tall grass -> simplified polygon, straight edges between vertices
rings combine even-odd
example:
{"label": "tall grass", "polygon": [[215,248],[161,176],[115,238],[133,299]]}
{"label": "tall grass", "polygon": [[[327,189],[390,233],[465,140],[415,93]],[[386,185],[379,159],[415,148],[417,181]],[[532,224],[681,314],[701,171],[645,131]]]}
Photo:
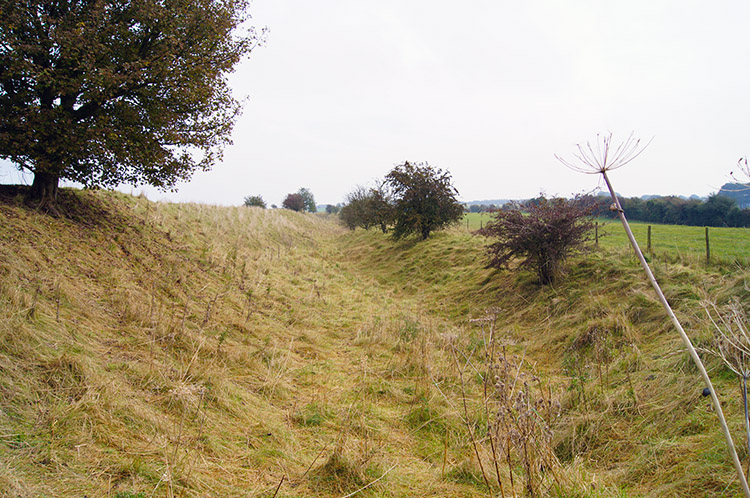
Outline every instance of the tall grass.
{"label": "tall grass", "polygon": [[[701,385],[683,374],[691,368],[683,353],[673,354],[674,343],[632,260],[597,251],[574,261],[558,286],[538,287],[532,275],[484,269],[483,241],[457,229],[436,234],[423,243],[397,242],[376,232],[344,232],[330,219],[284,211],[154,203],[114,192],[62,192],[77,202],[79,217],[51,218],[10,202],[0,204],[0,442],[0,496],[100,496],[343,496],[355,492],[362,496],[484,496],[487,491],[471,435],[485,464],[491,461],[484,401],[485,337],[472,319],[485,317],[487,308],[497,315],[497,340],[554,389],[561,408],[549,446],[559,461],[558,480],[533,481],[539,494],[554,496],[724,496],[738,491],[710,428],[711,415],[700,398]],[[656,268],[673,282],[666,290],[678,313],[710,341],[712,332],[694,304],[707,296],[726,302],[731,292],[718,289],[742,289],[746,273],[664,261]],[[523,496],[528,473],[514,452],[515,466],[498,467],[506,496]],[[735,395],[725,400],[732,425],[741,430],[741,407]],[[718,379],[721,388],[736,385],[730,374]],[[719,361],[709,367],[721,373]]]}

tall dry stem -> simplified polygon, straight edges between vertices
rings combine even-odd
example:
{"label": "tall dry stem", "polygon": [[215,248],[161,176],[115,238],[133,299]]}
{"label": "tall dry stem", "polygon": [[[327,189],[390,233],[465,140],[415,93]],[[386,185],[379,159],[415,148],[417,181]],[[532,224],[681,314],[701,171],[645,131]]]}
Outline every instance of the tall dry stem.
{"label": "tall dry stem", "polygon": [[452,351],[455,364],[459,374],[462,402],[464,413],[464,421],[467,427],[477,461],[480,467],[481,473],[486,486],[490,490],[492,489],[489,480],[485,471],[482,459],[479,450],[477,441],[475,435],[473,426],[470,421],[466,397],[464,376],[464,372],[468,366],[468,360],[461,368],[455,346],[453,345]]}
{"label": "tall dry stem", "polygon": [[622,167],[640,155],[650,142],[642,146],[639,139],[634,139],[632,133],[621,143],[616,148],[612,148],[612,133],[598,136],[593,145],[588,141],[585,145],[577,144],[578,153],[574,153],[575,161],[568,161],[557,155],[554,156],[566,166],[578,172],[589,174],[601,174],[606,184],[613,202],[610,208],[617,212],[636,255],[659,300],[673,323],[708,389],[732,460],[745,497],[750,498],[750,491],[717,395],[705,368],[692,343],[673,311],[654,276],[636,241],[614,189],[607,175],[607,171]]}
{"label": "tall dry stem", "polygon": [[[750,423],[748,407],[747,384],[750,377],[750,331],[747,326],[748,321],[746,314],[739,301],[735,299],[729,305],[727,311],[721,312],[714,303],[706,302],[702,303],[708,317],[714,328],[714,349],[706,349],[706,351],[720,358],[725,365],[736,375],[741,382],[742,399],[744,410],[744,426],[749,456],[750,454]],[[748,464],[748,473],[750,473],[750,464]]]}

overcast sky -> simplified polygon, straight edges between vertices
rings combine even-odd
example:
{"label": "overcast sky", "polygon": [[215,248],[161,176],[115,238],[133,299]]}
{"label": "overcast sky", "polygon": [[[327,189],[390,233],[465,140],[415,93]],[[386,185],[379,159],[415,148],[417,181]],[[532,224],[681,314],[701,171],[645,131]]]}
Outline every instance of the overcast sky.
{"label": "overcast sky", "polygon": [[[240,205],[245,195],[261,194],[268,203],[280,204],[285,194],[307,186],[319,203],[339,203],[356,184],[369,184],[403,161],[426,162],[451,172],[462,200],[532,197],[540,193],[567,195],[596,187],[598,178],[569,171],[553,155],[570,156],[576,145],[609,130],[622,139],[632,131],[652,144],[636,161],[612,174],[616,190],[625,195],[660,194],[707,195],[729,179],[739,157],[750,153],[750,1],[579,0],[467,0],[462,2],[437,0],[254,0],[250,7],[254,25],[270,29],[265,46],[256,49],[231,78],[236,96],[249,98],[222,163],[207,173],[198,173],[175,194],[148,190],[149,198]],[[7,167],[0,172],[0,182],[19,180]]]}

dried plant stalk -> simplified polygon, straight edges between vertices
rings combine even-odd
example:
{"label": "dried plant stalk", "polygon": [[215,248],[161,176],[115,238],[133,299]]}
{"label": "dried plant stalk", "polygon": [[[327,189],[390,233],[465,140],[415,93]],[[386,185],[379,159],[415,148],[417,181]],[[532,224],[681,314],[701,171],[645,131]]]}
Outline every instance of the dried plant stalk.
{"label": "dried plant stalk", "polygon": [[[750,455],[750,424],[747,393],[747,382],[750,377],[750,332],[747,327],[747,317],[739,302],[735,299],[728,307],[728,311],[724,313],[720,312],[714,304],[706,302],[702,303],[707,315],[714,328],[714,342],[716,349],[712,350],[708,349],[706,351],[720,358],[727,367],[741,380],[742,398],[744,410],[744,425],[748,450]],[[750,473],[750,463],[747,471]]]}
{"label": "dried plant stalk", "polygon": [[606,184],[613,202],[611,209],[616,210],[625,230],[629,240],[642,267],[658,298],[678,332],[701,376],[709,390],[713,405],[721,426],[729,452],[739,479],[745,497],[750,498],[750,491],[719,401],[705,368],[693,345],[665,297],[648,264],[633,234],[617,196],[607,175],[607,171],[621,167],[628,163],[641,154],[648,144],[641,146],[640,140],[634,139],[632,133],[612,151],[611,147],[612,133],[602,136],[598,134],[594,146],[589,141],[585,146],[578,144],[578,153],[574,153],[575,161],[568,161],[556,155],[554,156],[566,166],[576,171],[588,174],[601,174]]}

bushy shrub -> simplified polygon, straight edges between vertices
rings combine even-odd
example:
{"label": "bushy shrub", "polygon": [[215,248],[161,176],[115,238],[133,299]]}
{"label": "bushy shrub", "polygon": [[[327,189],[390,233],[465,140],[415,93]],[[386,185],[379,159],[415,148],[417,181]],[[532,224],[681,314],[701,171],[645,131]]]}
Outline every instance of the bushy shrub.
{"label": "bushy shrub", "polygon": [[390,196],[382,185],[377,188],[367,188],[359,186],[353,191],[347,195],[346,204],[340,211],[341,220],[348,228],[353,229],[360,227],[367,229],[373,226],[378,226],[384,234],[386,233],[394,218],[394,207]]}
{"label": "bushy shrub", "polygon": [[523,258],[520,266],[530,268],[536,272],[542,285],[552,283],[559,274],[562,262],[574,252],[583,248],[589,239],[593,223],[590,217],[590,208],[584,207],[578,198],[570,200],[560,198],[550,199],[539,197],[532,203],[527,204],[525,213],[518,209],[497,211],[492,220],[478,233],[499,239],[488,246],[489,259],[488,267],[505,268],[512,259],[518,257]]}
{"label": "bushy shrub", "polygon": [[244,201],[244,205],[250,207],[254,206],[255,207],[260,207],[266,209],[266,203],[260,195],[255,195],[253,196],[249,196],[245,197]]}

